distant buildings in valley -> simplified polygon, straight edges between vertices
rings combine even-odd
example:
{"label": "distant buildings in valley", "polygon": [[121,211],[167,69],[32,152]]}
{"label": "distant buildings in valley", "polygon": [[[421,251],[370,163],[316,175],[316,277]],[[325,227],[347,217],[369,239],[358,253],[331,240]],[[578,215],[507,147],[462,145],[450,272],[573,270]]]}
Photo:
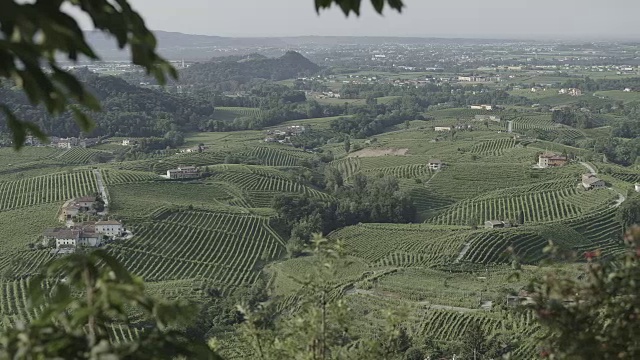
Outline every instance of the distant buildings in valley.
{"label": "distant buildings in valley", "polygon": [[452,129],[452,127],[450,126],[436,126],[435,128],[434,126],[434,131],[439,132],[447,131],[451,131]]}
{"label": "distant buildings in valley", "polygon": [[492,115],[475,115],[473,121],[488,121],[501,122],[501,118],[500,116]]}
{"label": "distant buildings in valley", "polygon": [[264,138],[264,142],[271,143],[276,142],[283,143],[289,143],[292,137],[301,135],[308,131],[310,128],[309,126],[299,125],[292,125],[284,128],[275,129],[267,130],[266,133],[267,136]]}
{"label": "distant buildings in valley", "polygon": [[580,89],[574,88],[563,88],[558,91],[558,94],[562,95],[565,94],[571,96],[577,97],[578,96],[582,96],[582,92]]}
{"label": "distant buildings in valley", "polygon": [[98,145],[100,142],[100,138],[82,138],[72,137],[68,138],[50,137],[48,144],[43,144],[37,137],[31,136],[27,136],[25,140],[25,146],[46,146],[55,147],[63,149],[70,149],[78,147],[82,148],[86,148]]}
{"label": "distant buildings in valley", "polygon": [[471,105],[470,107],[471,109],[482,110],[491,111],[495,108],[491,105],[483,104],[479,105]]}

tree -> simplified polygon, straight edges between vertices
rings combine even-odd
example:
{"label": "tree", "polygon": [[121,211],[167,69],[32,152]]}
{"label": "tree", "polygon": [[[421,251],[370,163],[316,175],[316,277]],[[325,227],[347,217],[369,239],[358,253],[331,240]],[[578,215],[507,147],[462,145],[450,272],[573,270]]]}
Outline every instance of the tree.
{"label": "tree", "polygon": [[350,139],[351,138],[347,137],[344,142],[344,149],[346,153],[349,153],[351,149],[351,144]]}
{"label": "tree", "polygon": [[[127,0],[57,0],[26,2],[18,0],[1,0],[0,6],[0,77],[13,82],[23,90],[33,106],[43,104],[49,114],[59,115],[68,110],[73,113],[75,120],[83,131],[88,131],[94,126],[86,111],[100,110],[99,103],[74,75],[60,67],[59,59],[65,58],[73,63],[84,57],[93,60],[99,60],[98,56],[87,42],[81,29],[74,17],[67,14],[65,8],[69,6],[78,10],[90,20],[96,30],[114,37],[119,48],[130,47],[132,62],[144,68],[147,73],[153,75],[160,84],[164,84],[168,77],[177,78],[177,72],[168,62],[157,54],[155,36],[146,26],[142,17],[131,6]],[[6,104],[0,103],[0,111],[6,118],[7,124],[13,136],[13,144],[16,149],[21,149],[28,134],[32,134],[45,141],[47,135],[34,123],[17,117]],[[360,15],[361,2],[349,0],[314,0],[316,11],[338,5],[347,17],[351,12]],[[404,6],[402,0],[371,0],[371,4],[378,13],[382,13],[385,6],[400,12]]]}
{"label": "tree", "polygon": [[523,225],[525,221],[525,216],[523,211],[521,210],[518,215],[518,223],[519,225]]}
{"label": "tree", "polygon": [[[193,309],[183,304],[161,302],[145,294],[143,282],[132,276],[112,257],[101,249],[87,254],[77,253],[52,262],[40,274],[32,279],[29,288],[30,299],[39,316],[27,324],[21,324],[4,332],[0,338],[0,358],[23,358],[38,359],[63,357],[69,359],[102,358],[123,358],[152,359],[178,357],[209,359],[220,359],[205,344],[192,342],[180,331],[176,330],[182,322],[193,319]],[[109,340],[109,328],[111,324],[129,324],[128,309],[136,308],[144,313],[145,330],[135,342],[116,344]]]}
{"label": "tree", "polygon": [[553,273],[548,274],[545,278],[532,284],[535,303],[531,306],[536,313],[544,331],[543,341],[545,346],[541,353],[541,357],[560,359],[640,359],[640,324],[638,317],[640,310],[640,227],[634,227],[625,235],[626,252],[614,260],[602,258],[599,251],[585,253],[588,262],[580,279],[573,277],[560,277]]}
{"label": "tree", "polygon": [[466,358],[471,359],[482,359],[484,354],[488,351],[488,340],[484,331],[479,323],[474,321],[470,323],[462,338],[461,350]]}
{"label": "tree", "polygon": [[[59,55],[63,54],[69,61],[76,62],[82,57],[97,60],[98,56],[88,44],[81,29],[74,18],[67,14],[63,7],[70,6],[77,8],[89,17],[96,29],[115,37],[120,48],[130,46],[133,63],[141,66],[161,83],[165,82],[167,76],[176,77],[177,73],[170,64],[156,53],[156,41],[154,35],[146,26],[141,16],[124,0],[59,0],[30,2],[26,3],[15,0],[5,0],[0,3],[0,31],[4,40],[0,42],[0,78],[10,79],[25,92],[30,102],[34,105],[44,104],[49,114],[58,115],[69,109],[73,112],[76,121],[83,130],[89,130],[93,125],[85,111],[101,109],[99,103],[74,76],[60,67],[58,61]],[[9,127],[13,135],[14,148],[20,149],[28,132],[44,140],[46,136],[34,123],[18,119],[6,104],[0,104],[0,111],[4,113]]]}
{"label": "tree", "polygon": [[622,225],[625,230],[629,228],[635,224],[640,224],[640,196],[635,196],[622,203],[617,210],[617,214],[618,220]]}

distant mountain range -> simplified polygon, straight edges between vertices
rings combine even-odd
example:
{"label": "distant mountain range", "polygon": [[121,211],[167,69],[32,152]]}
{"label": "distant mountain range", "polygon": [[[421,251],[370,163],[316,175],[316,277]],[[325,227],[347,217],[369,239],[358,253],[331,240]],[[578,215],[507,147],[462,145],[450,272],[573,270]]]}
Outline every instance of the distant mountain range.
{"label": "distant mountain range", "polygon": [[[464,43],[472,44],[502,42],[506,40],[431,38],[407,37],[371,37],[307,36],[285,37],[227,37],[185,34],[176,32],[154,31],[158,41],[160,54],[171,60],[204,61],[213,57],[244,54],[263,48],[269,54],[269,48],[273,52],[274,48],[284,50],[298,48],[305,45],[316,45],[327,46],[345,44],[378,45],[391,43],[398,44],[431,44]],[[104,60],[128,60],[127,52],[117,49],[115,40],[95,31],[86,31],[85,36],[94,47]]]}

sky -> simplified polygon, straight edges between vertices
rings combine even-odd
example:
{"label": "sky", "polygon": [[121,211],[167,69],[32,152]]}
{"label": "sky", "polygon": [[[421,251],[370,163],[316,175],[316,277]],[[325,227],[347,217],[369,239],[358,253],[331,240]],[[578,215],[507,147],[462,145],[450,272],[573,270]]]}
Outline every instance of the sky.
{"label": "sky", "polygon": [[632,0],[405,0],[406,8],[401,15],[387,9],[383,17],[373,12],[369,0],[362,0],[364,8],[360,17],[351,16],[347,18],[335,7],[317,14],[312,0],[130,0],[131,4],[144,16],[150,29],[207,35],[249,37],[294,36],[300,35],[458,37],[488,38],[559,39],[640,39],[640,1]]}

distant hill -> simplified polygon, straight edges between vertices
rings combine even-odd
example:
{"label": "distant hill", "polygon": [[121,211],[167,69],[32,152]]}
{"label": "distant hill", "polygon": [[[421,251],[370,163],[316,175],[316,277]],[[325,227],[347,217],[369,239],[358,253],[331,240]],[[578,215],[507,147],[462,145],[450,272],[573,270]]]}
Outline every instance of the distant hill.
{"label": "distant hill", "polygon": [[[100,101],[104,111],[92,115],[96,123],[96,127],[90,135],[97,136],[130,136],[135,137],[164,136],[169,130],[197,131],[212,116],[214,109],[211,104],[191,98],[181,97],[164,92],[132,85],[122,79],[111,76],[99,76],[87,70],[83,69],[74,73]],[[11,105],[16,114],[22,119],[38,123],[47,134],[61,137],[78,136],[80,130],[69,112],[53,118],[47,115],[41,107],[31,107],[23,93],[4,87],[0,87],[0,99],[11,99],[5,102]],[[5,124],[0,122],[0,132],[6,132]]]}
{"label": "distant hill", "polygon": [[276,81],[294,78],[300,76],[316,74],[321,68],[297,52],[290,51],[277,58],[268,58],[261,55],[253,54],[245,56],[234,56],[222,58],[215,58],[208,62],[195,64],[181,71],[180,76],[181,83],[201,87],[212,87],[218,90],[236,90],[246,84],[258,79],[263,79]]}

